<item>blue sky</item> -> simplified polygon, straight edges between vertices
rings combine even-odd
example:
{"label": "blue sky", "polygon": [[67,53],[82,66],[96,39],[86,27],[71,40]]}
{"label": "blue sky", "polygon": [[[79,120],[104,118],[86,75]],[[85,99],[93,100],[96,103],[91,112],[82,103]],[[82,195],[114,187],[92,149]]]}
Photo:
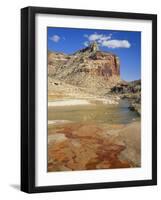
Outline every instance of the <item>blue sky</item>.
{"label": "blue sky", "polygon": [[90,43],[96,40],[102,51],[111,52],[117,55],[120,59],[120,71],[122,79],[128,81],[136,80],[141,78],[141,32],[125,31],[111,30],[89,29],[66,28],[60,28],[48,27],[47,34],[48,46],[48,50],[50,51],[63,52],[61,53],[71,54],[78,50],[86,47]]}

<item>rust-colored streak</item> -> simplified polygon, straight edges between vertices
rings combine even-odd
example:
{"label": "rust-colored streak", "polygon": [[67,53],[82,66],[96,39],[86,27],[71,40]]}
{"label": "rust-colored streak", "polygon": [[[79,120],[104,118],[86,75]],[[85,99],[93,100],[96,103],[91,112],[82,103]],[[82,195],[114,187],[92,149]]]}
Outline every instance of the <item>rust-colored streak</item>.
{"label": "rust-colored streak", "polygon": [[[48,137],[55,136],[53,140],[49,143],[48,148],[48,171],[56,171],[79,170],[99,169],[118,168],[123,168],[132,167],[131,163],[126,160],[121,160],[119,157],[120,154],[126,147],[122,145],[110,141],[112,141],[110,137],[104,134],[103,135],[103,130],[95,125],[69,124],[62,127],[57,127]],[[61,135],[62,139],[58,136]]]}

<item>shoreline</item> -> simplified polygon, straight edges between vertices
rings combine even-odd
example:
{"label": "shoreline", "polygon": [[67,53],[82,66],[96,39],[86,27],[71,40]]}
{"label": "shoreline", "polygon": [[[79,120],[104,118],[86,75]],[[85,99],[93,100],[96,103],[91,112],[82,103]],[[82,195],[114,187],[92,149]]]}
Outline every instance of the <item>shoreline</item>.
{"label": "shoreline", "polygon": [[110,99],[100,98],[95,98],[93,99],[89,98],[87,99],[68,99],[62,100],[48,101],[48,107],[61,106],[68,106],[83,105],[97,105],[95,104],[100,103],[108,105],[108,104],[110,105],[114,104],[112,105],[116,105],[119,104],[118,101]]}
{"label": "shoreline", "polygon": [[52,101],[48,102],[48,107],[59,106],[65,106],[80,105],[87,105],[91,104],[88,100],[76,99],[67,99],[69,100],[64,100]]}

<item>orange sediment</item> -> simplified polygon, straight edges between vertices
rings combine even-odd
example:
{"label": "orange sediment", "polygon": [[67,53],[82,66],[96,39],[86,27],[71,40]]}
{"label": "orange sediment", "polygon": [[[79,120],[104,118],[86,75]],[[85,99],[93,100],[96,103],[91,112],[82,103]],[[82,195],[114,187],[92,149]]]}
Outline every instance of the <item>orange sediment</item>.
{"label": "orange sediment", "polygon": [[133,163],[128,160],[118,158],[121,152],[127,148],[123,143],[121,144],[114,141],[116,140],[111,139],[111,135],[105,134],[103,128],[92,124],[67,124],[65,125],[58,126],[54,129],[49,129],[48,137],[50,142],[48,142],[48,171],[58,171],[79,170],[102,169],[126,168],[133,167]]}

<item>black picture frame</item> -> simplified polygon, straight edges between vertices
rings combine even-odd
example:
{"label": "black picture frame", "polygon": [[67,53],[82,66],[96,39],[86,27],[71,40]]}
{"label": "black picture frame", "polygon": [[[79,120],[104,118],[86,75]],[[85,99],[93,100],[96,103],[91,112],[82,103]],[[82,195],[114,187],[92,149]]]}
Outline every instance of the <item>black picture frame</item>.
{"label": "black picture frame", "polygon": [[[157,185],[157,15],[151,14],[128,13],[103,11],[89,10],[63,9],[59,8],[31,7],[21,8],[21,190],[28,193],[47,192],[53,192],[73,190],[98,189],[124,187],[138,186]],[[148,180],[127,181],[115,182],[90,183],[86,184],[66,185],[52,186],[48,186],[36,187],[35,184],[35,119],[35,90],[36,92],[35,83],[35,18],[35,14],[58,14],[63,15],[82,16],[101,17],[129,19],[148,20],[152,20],[152,179]]]}

